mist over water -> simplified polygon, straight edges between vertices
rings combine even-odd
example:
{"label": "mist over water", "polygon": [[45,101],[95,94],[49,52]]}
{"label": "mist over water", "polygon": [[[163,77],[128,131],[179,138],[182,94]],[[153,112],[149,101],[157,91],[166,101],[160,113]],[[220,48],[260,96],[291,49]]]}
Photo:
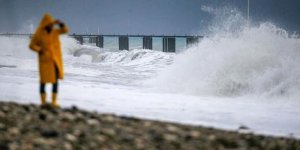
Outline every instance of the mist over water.
{"label": "mist over water", "polygon": [[153,80],[154,85],[163,91],[190,94],[204,96],[217,96],[226,97],[249,96],[256,96],[270,98],[298,98],[300,91],[300,69],[299,65],[300,59],[300,38],[296,35],[290,35],[283,29],[278,27],[270,22],[264,22],[257,25],[250,25],[238,11],[227,9],[213,9],[205,6],[204,9],[216,16],[213,23],[207,30],[210,35],[206,37],[197,45],[188,49],[183,53],[177,55],[172,65]]}

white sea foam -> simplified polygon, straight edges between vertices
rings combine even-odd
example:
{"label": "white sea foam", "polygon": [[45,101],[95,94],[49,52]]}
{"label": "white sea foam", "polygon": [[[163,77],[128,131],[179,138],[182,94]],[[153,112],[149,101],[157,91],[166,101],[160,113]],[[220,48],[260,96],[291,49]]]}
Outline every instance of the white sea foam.
{"label": "white sea foam", "polygon": [[[164,91],[197,95],[206,96],[227,96],[231,97],[242,96],[255,96],[283,98],[298,98],[300,91],[300,69],[299,65],[300,59],[300,39],[295,35],[289,35],[285,30],[278,27],[273,24],[268,22],[257,25],[248,26],[242,16],[237,14],[233,15],[230,13],[229,17],[223,21],[227,22],[226,26],[220,26],[221,20],[210,28],[213,33],[209,37],[205,37],[199,44],[189,49],[175,57],[174,64],[159,75],[153,82],[155,86]],[[240,24],[239,29],[230,27],[236,25]],[[211,8],[209,11],[213,11]]]}
{"label": "white sea foam", "polygon": [[[63,36],[61,39],[62,47],[65,58],[67,59],[71,57],[86,57],[82,59],[84,59],[91,63],[100,63],[128,65],[134,65],[153,64],[153,65],[161,63],[164,64],[170,64],[172,60],[173,54],[167,54],[162,52],[140,49],[136,49],[128,51],[125,50],[121,51],[117,51],[115,50],[111,51],[107,49],[99,48],[95,46],[83,45],[78,44],[76,40],[67,36]],[[11,57],[27,59],[36,59],[35,55],[28,47],[29,41],[29,37],[8,37],[2,36],[0,39],[1,48],[0,55],[4,57]]]}

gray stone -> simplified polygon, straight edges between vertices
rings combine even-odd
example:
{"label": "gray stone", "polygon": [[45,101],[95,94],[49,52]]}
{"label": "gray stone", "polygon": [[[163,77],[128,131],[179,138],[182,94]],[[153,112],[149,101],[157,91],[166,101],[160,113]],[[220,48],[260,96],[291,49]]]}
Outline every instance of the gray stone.
{"label": "gray stone", "polygon": [[6,125],[0,122],[0,130],[7,128],[6,127]]}
{"label": "gray stone", "polygon": [[104,136],[100,135],[96,135],[95,138],[98,142],[102,142],[101,143],[106,141],[108,139]]}
{"label": "gray stone", "polygon": [[63,145],[64,149],[67,150],[73,150],[73,146],[68,142],[65,142]]}
{"label": "gray stone", "polygon": [[4,112],[2,111],[0,111],[0,118],[4,118],[6,116]]}
{"label": "gray stone", "polygon": [[178,132],[179,128],[173,125],[167,125],[166,128],[168,131],[173,132]]}
{"label": "gray stone", "polygon": [[99,125],[99,121],[95,119],[88,119],[87,122],[88,125],[96,126]]}
{"label": "gray stone", "polygon": [[64,112],[66,113],[61,113],[60,115],[60,119],[61,118],[63,119],[61,120],[72,121],[75,119],[75,116],[69,112]]}
{"label": "gray stone", "polygon": [[76,142],[77,140],[76,136],[75,136],[71,134],[66,134],[65,137],[68,141],[72,142]]}
{"label": "gray stone", "polygon": [[11,129],[10,127],[8,131],[10,135],[15,136],[19,135],[20,133],[19,129],[15,127],[12,127]]}
{"label": "gray stone", "polygon": [[177,140],[177,136],[173,134],[164,134],[164,136],[163,136],[166,141],[176,141]]}
{"label": "gray stone", "polygon": [[109,128],[103,128],[102,131],[104,134],[111,136],[115,136],[116,134],[116,133],[113,129]]}
{"label": "gray stone", "polygon": [[201,133],[199,131],[195,131],[193,130],[189,132],[189,136],[191,136],[193,138],[197,138],[201,136]]}
{"label": "gray stone", "polygon": [[57,144],[57,142],[53,139],[48,139],[42,138],[38,137],[40,138],[36,138],[32,141],[36,144],[49,146],[53,146]]}

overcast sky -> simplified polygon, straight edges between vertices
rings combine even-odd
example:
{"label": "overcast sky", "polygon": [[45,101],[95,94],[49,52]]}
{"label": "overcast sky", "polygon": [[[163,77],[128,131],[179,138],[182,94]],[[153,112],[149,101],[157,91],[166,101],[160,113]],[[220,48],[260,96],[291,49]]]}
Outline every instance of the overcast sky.
{"label": "overcast sky", "polygon": [[[99,28],[101,33],[106,34],[192,34],[197,32],[209,25],[212,16],[208,13],[201,10],[201,6],[207,6],[215,8],[230,7],[238,9],[242,14],[246,16],[247,10],[247,0],[55,0],[0,0],[0,32],[28,32],[31,24],[36,27],[44,13],[49,12],[56,18],[60,19],[67,23],[71,30],[71,33],[85,33],[83,32],[97,33]],[[295,31],[300,32],[300,0],[250,0],[251,18],[254,22],[266,21],[270,21],[283,28],[291,32]]]}

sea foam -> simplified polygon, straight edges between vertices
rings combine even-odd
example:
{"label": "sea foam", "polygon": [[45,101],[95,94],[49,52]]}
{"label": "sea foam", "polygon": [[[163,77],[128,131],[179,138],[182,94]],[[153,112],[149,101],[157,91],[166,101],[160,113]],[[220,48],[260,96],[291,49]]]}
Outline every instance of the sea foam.
{"label": "sea foam", "polygon": [[296,35],[290,35],[284,30],[269,22],[261,23],[257,25],[251,25],[244,20],[241,15],[235,14],[236,15],[229,14],[229,17],[223,21],[229,26],[239,24],[238,28],[224,27],[220,27],[220,23],[214,23],[219,26],[218,30],[216,26],[210,28],[215,30],[210,36],[203,38],[199,44],[186,50],[184,53],[178,54],[175,58],[174,63],[167,69],[160,73],[158,77],[151,81],[156,89],[170,92],[181,93],[204,96],[219,96],[223,97],[250,96],[297,98],[300,92],[300,69],[299,65],[300,59],[300,38]]}

